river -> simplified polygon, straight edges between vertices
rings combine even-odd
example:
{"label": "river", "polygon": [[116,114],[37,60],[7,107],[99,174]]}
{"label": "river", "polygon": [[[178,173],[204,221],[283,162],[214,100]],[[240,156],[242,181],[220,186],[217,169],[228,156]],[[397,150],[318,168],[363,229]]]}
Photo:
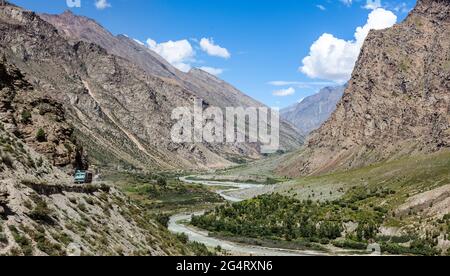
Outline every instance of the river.
{"label": "river", "polygon": [[[186,234],[190,241],[201,243],[209,247],[215,248],[219,246],[231,254],[236,255],[269,256],[303,256],[324,255],[324,253],[309,251],[288,250],[279,248],[271,248],[249,245],[227,241],[209,236],[207,231],[200,230],[187,225],[187,224],[194,215],[200,215],[205,212],[199,212],[195,213],[187,213],[177,214],[171,217],[168,226],[169,231],[176,234]],[[187,184],[196,184],[214,187],[231,187],[228,189],[215,191],[226,200],[232,202],[238,202],[244,200],[242,199],[228,195],[227,192],[251,189],[258,189],[264,187],[265,185],[250,184],[246,183],[226,182],[220,182],[201,180],[189,180],[186,176],[179,179]]]}

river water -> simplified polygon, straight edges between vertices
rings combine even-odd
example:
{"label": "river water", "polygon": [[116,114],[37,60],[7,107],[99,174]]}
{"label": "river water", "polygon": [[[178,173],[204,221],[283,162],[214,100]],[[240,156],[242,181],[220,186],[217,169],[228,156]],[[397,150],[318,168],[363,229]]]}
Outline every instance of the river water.
{"label": "river water", "polygon": [[[219,246],[233,255],[271,256],[300,256],[323,255],[325,254],[312,251],[305,251],[289,250],[278,248],[271,248],[249,245],[227,241],[218,238],[210,237],[207,232],[187,225],[193,216],[202,214],[205,212],[197,212],[188,214],[184,213],[175,215],[170,218],[168,228],[170,232],[177,234],[186,234],[190,241],[201,243],[209,247],[215,248]],[[187,184],[196,184],[215,187],[229,187],[229,189],[215,191],[226,200],[232,202],[237,202],[242,201],[242,199],[228,195],[227,192],[244,190],[249,189],[256,189],[264,187],[264,185],[230,182],[221,182],[197,180],[188,180],[185,176],[179,179]]]}

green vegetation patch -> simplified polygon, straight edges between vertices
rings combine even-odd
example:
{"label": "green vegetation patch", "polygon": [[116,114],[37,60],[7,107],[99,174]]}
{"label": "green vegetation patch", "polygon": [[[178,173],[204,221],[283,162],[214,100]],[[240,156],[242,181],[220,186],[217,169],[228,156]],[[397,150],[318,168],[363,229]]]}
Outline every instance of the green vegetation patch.
{"label": "green vegetation patch", "polygon": [[251,200],[219,207],[203,216],[194,217],[192,221],[193,225],[210,231],[235,236],[241,236],[251,238],[282,239],[286,241],[301,240],[306,240],[325,244],[340,237],[344,229],[343,222],[352,221],[358,223],[357,238],[361,240],[373,238],[376,234],[376,230],[381,222],[382,213],[372,210],[355,210],[350,206],[339,201],[327,203],[314,202],[310,200],[302,201],[277,194],[263,195]]}

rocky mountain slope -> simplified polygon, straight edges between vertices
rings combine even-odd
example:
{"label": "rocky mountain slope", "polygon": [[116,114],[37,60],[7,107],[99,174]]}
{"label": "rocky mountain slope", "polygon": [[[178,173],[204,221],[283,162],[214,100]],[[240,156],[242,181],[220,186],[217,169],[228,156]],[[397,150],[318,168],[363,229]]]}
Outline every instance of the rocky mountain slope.
{"label": "rocky mountain slope", "polygon": [[326,87],[322,89],[317,93],[302,100],[301,102],[281,110],[281,117],[291,123],[301,131],[305,136],[310,134],[313,131],[319,128],[331,115],[335,110],[337,104],[342,97],[345,87],[343,86],[339,86],[335,87]]}
{"label": "rocky mountain slope", "polygon": [[[111,54],[98,45],[82,41],[69,41],[51,25],[33,13],[11,5],[0,8],[0,54],[21,71],[25,80],[41,92],[41,97],[61,104],[73,130],[67,129],[67,135],[70,131],[84,147],[90,158],[101,166],[116,166],[145,169],[195,169],[218,168],[231,165],[232,161],[250,158],[259,158],[258,145],[248,144],[174,144],[169,137],[172,125],[171,114],[175,107],[192,106],[196,95],[172,78],[147,73],[130,61]],[[57,150],[63,156],[64,148],[60,146]],[[23,112],[23,108],[19,107],[17,112]],[[38,118],[32,114],[31,118]],[[160,61],[163,67],[165,62]]]}
{"label": "rocky mountain slope", "polygon": [[65,119],[65,113],[62,104],[52,99],[40,91],[34,89],[32,85],[26,81],[24,75],[16,68],[7,63],[4,57],[0,61],[0,77],[1,81],[0,86],[1,90],[0,103],[0,121],[5,129],[19,137],[38,152],[44,155],[51,161],[53,165],[70,169],[74,166],[81,168],[86,167],[86,162],[82,147],[79,146],[73,136],[74,129]]}
{"label": "rocky mountain slope", "polygon": [[292,176],[323,173],[334,170],[340,170],[363,166],[379,161],[404,156],[410,156],[416,153],[428,153],[442,150],[450,147],[450,0],[419,0],[416,7],[403,22],[389,29],[370,32],[366,40],[347,88],[342,99],[333,115],[309,140],[305,150],[295,157],[288,160],[278,169],[280,173]]}
{"label": "rocky mountain slope", "polygon": [[168,255],[193,254],[164,228],[151,218],[145,216],[142,210],[114,188],[104,185],[74,186],[67,174],[52,166],[51,161],[40,155],[7,131],[0,130],[1,150],[0,175],[0,255],[156,255]]}
{"label": "rocky mountain slope", "polygon": [[[0,92],[2,96],[1,106],[0,141],[0,255],[160,255],[191,254],[189,247],[183,245],[152,218],[146,216],[142,210],[114,188],[104,185],[72,185],[72,178],[55,166],[64,166],[76,161],[76,147],[71,138],[72,129],[65,119],[65,113],[60,104],[43,96],[42,92],[34,89],[33,85],[24,80],[24,76],[20,70],[3,59],[0,63]],[[45,129],[45,137],[41,140],[34,136],[34,129]]]}
{"label": "rocky mountain slope", "polygon": [[[187,73],[182,72],[171,65],[161,57],[147,47],[132,39],[124,35],[115,36],[92,19],[76,15],[68,11],[60,15],[40,14],[42,18],[56,27],[63,36],[74,43],[79,41],[83,41],[96,44],[107,50],[108,53],[121,57],[135,64],[149,74],[160,77],[165,81],[178,85],[206,102],[206,105],[222,107],[259,107],[264,105],[259,102],[246,95],[231,85],[213,75],[196,68]],[[283,149],[288,150],[296,149],[303,142],[303,138],[292,125],[282,120],[280,129],[281,133],[280,139]],[[246,152],[251,156],[255,157],[255,154],[247,149],[248,145],[240,148],[240,151]]]}

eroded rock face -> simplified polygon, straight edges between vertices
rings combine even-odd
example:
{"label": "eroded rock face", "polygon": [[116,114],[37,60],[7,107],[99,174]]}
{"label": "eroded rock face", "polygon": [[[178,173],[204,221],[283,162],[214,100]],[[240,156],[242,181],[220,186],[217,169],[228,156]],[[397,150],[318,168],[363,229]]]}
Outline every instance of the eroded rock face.
{"label": "eroded rock face", "polygon": [[317,174],[334,170],[352,168],[362,166],[386,159],[409,155],[420,152],[432,152],[449,148],[450,144],[450,0],[420,0],[415,8],[404,22],[389,29],[378,31],[371,31],[366,40],[347,88],[334,114],[310,139],[304,152],[299,156],[283,164],[278,171],[284,174],[294,176],[309,174]]}
{"label": "eroded rock face", "polygon": [[167,255],[193,254],[188,249],[152,218],[143,215],[145,212],[131,202],[124,194],[112,187],[105,185],[74,185],[71,177],[53,165],[51,160],[35,151],[11,133],[0,128],[0,255],[34,255],[38,256],[53,255]]}
{"label": "eroded rock face", "polygon": [[[106,50],[97,45],[85,42],[69,42],[51,25],[35,14],[12,6],[0,7],[0,54],[6,57],[6,60],[20,70],[27,82],[40,92],[41,101],[35,102],[36,112],[32,118],[51,113],[55,115],[55,122],[59,121],[58,114],[60,107],[56,103],[62,104],[67,120],[73,125],[75,137],[82,142],[90,158],[102,166],[117,166],[147,169],[180,169],[217,168],[233,164],[225,158],[226,152],[225,148],[203,144],[195,144],[195,150],[191,150],[192,145],[174,145],[171,140],[170,132],[172,124],[171,113],[174,108],[182,106],[192,106],[195,96],[176,83],[147,73],[137,66],[127,60],[108,54]],[[67,132],[67,128],[58,128],[53,131],[54,125],[41,125],[50,129],[45,141],[35,145],[41,150],[51,150],[44,147],[45,142],[54,142]],[[257,147],[247,147],[244,153],[239,152],[239,148],[230,147],[230,154],[245,155],[257,154]],[[25,124],[22,130],[27,136],[33,131]],[[60,156],[64,150],[62,142],[55,150]],[[58,159],[56,163],[64,161]]]}
{"label": "eroded rock face", "polygon": [[[71,39],[65,30],[56,28],[33,13],[9,5],[0,8],[0,54],[5,56],[10,63],[20,69],[28,83],[43,93],[46,98],[62,104],[68,121],[73,125],[75,135],[96,165],[125,168],[137,168],[147,170],[202,169],[221,168],[232,165],[237,160],[260,159],[259,144],[251,143],[233,144],[229,143],[215,144],[202,143],[190,144],[176,144],[172,142],[170,132],[174,122],[171,118],[172,111],[178,107],[193,107],[195,98],[202,98],[206,106],[216,104],[207,100],[220,98],[213,95],[206,99],[193,91],[193,85],[201,90],[213,86],[216,92],[223,83],[206,86],[211,77],[206,81],[201,81],[203,86],[198,88],[198,84],[186,85],[188,76],[169,66],[148,49],[125,37],[115,37],[88,19],[66,14],[61,24],[74,18],[80,22],[81,26],[94,24],[95,32],[81,38]],[[290,125],[289,130],[287,148],[291,149],[301,144],[301,138]],[[232,92],[236,99],[243,95],[236,90]],[[222,96],[228,91],[228,86],[221,90]],[[90,42],[95,38],[95,44]]]}
{"label": "eroded rock face", "polygon": [[[27,144],[31,146],[38,152],[45,155],[55,166],[62,167],[71,167],[75,159],[77,149],[72,138],[73,128],[66,120],[63,106],[43,93],[34,89],[32,85],[26,81],[23,74],[14,66],[9,64],[4,57],[0,62],[0,121],[5,129],[13,133],[18,137],[22,138]],[[37,133],[41,131],[41,138]]]}
{"label": "eroded rock face", "polygon": [[[191,92],[196,97],[204,100],[207,105],[221,107],[259,107],[264,105],[259,102],[246,95],[231,85],[220,79],[202,70],[194,68],[187,73],[181,72],[166,61],[156,53],[148,48],[132,39],[122,35],[114,36],[95,21],[85,17],[75,15],[70,12],[66,12],[59,15],[40,14],[41,18],[55,26],[62,35],[72,43],[79,41],[83,41],[96,44],[105,49],[110,54],[124,58],[136,65],[147,73],[151,75],[160,77],[166,82],[175,84],[187,91]],[[282,149],[287,150],[292,150],[298,148],[303,142],[303,138],[293,126],[282,120],[280,128],[280,140]],[[222,145],[218,146],[209,145],[212,151],[222,154],[246,157],[258,158],[258,154],[255,150],[258,146],[247,143],[239,146],[233,145]]]}

